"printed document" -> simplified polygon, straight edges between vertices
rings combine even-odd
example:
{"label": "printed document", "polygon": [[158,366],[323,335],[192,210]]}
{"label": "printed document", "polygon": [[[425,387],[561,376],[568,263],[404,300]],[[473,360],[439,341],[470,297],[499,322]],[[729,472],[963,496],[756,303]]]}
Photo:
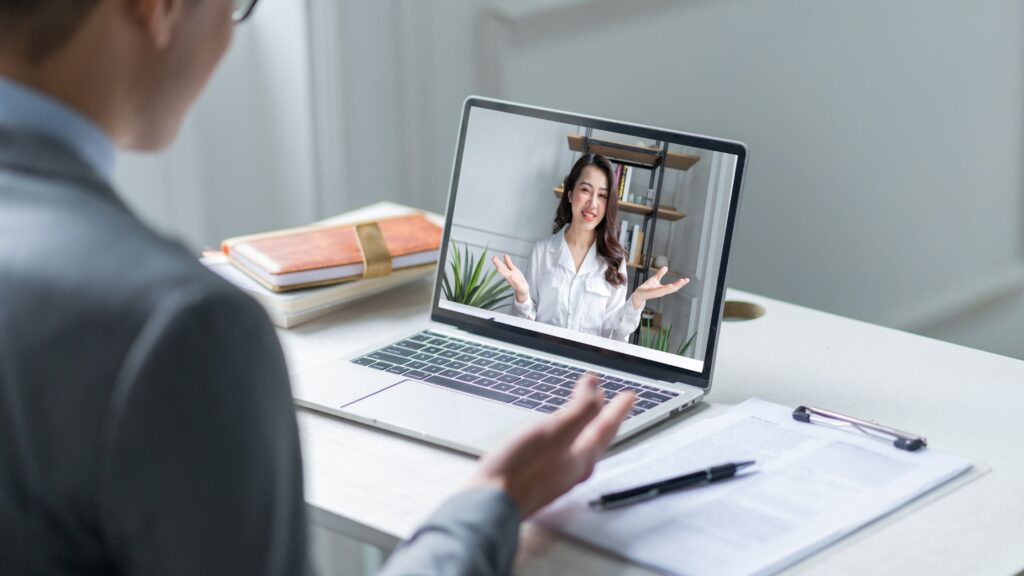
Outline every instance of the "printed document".
{"label": "printed document", "polygon": [[[817,424],[800,423],[792,419],[792,408],[754,399],[731,408],[722,415],[670,433],[600,462],[591,478],[548,507],[536,518],[542,525],[662,571],[684,575],[773,573],[807,556],[969,469],[967,460],[929,448],[913,452],[897,449],[889,442]],[[588,503],[601,495],[676,476],[715,465],[756,459],[756,465],[728,480],[668,494],[638,504],[605,511],[589,509]]]}

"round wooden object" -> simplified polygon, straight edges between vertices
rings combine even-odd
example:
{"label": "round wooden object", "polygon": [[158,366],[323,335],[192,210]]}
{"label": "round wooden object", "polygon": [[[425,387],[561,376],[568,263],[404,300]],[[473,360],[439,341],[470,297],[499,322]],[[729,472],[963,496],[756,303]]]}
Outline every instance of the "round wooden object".
{"label": "round wooden object", "polygon": [[766,312],[765,308],[757,304],[740,301],[726,301],[724,307],[723,320],[728,321],[742,321],[755,319],[763,316]]}

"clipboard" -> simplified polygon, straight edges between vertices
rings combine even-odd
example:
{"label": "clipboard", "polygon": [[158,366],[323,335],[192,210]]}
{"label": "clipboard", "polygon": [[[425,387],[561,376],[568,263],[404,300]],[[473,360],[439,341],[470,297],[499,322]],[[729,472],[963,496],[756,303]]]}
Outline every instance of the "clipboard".
{"label": "clipboard", "polygon": [[903,431],[871,421],[864,420],[819,408],[800,405],[794,410],[792,416],[794,420],[806,423],[815,423],[857,431],[868,436],[892,441],[893,445],[897,448],[909,451],[915,451],[927,445],[927,439],[922,436]]}

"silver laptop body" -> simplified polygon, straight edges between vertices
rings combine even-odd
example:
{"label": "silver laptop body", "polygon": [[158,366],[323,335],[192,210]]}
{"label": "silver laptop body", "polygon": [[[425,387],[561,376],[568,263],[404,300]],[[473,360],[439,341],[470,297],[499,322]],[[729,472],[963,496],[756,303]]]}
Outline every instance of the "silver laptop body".
{"label": "silver laptop body", "polygon": [[[345,357],[293,375],[293,396],[299,405],[476,455],[491,451],[534,422],[547,418],[569,399],[572,384],[583,371],[597,374],[609,396],[631,389],[638,397],[637,407],[620,428],[616,443],[698,403],[710,391],[725,289],[726,265],[734,229],[747,151],[742,143],[477,97],[464,101],[432,304],[431,320],[398,338],[370,344]],[[623,173],[619,204],[619,219],[631,222],[619,231],[637,242],[644,257],[626,271],[630,290],[644,280],[659,249],[671,255],[670,268],[679,268],[692,282],[676,294],[656,301],[657,308],[639,329],[624,343],[516,316],[508,302],[491,309],[469,306],[447,299],[443,276],[450,273],[453,242],[478,256],[509,252],[525,274],[530,260],[530,239],[540,242],[551,230],[551,221],[539,222],[559,200],[557,187],[583,150],[603,154]],[[494,186],[530,190],[509,202]],[[652,218],[656,200],[659,218]],[[638,228],[646,232],[641,243]]]}

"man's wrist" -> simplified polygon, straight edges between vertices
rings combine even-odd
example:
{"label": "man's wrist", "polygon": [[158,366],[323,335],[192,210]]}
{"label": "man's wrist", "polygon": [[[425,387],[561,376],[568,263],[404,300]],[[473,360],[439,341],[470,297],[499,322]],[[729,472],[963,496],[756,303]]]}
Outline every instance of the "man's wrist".
{"label": "man's wrist", "polygon": [[514,495],[510,492],[507,479],[503,475],[478,473],[466,486],[466,489],[487,488],[497,490],[506,494],[515,505],[517,512],[522,513],[522,505]]}

